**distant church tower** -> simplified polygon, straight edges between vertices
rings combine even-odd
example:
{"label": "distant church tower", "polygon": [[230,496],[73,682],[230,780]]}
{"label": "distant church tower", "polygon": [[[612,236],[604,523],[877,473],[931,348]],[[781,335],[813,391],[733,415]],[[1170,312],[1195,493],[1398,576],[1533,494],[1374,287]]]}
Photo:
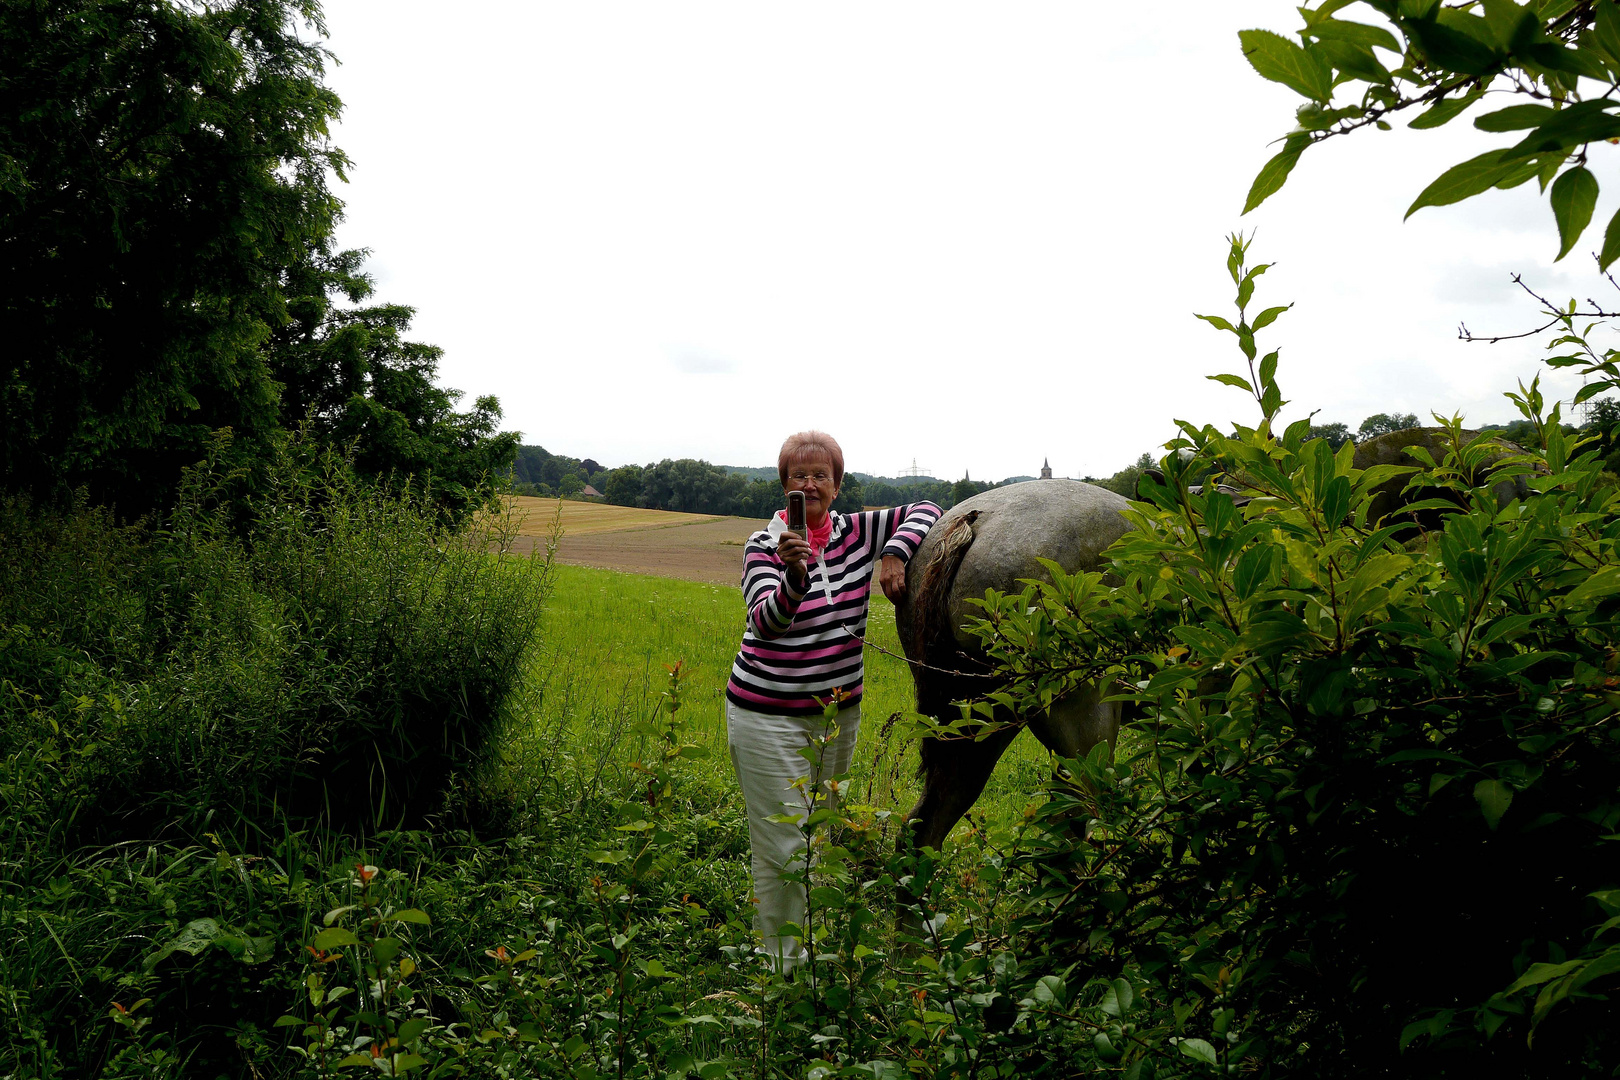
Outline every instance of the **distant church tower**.
{"label": "distant church tower", "polygon": [[1049,479],[1053,478],[1051,468],[1049,464],[1049,459],[1043,459],[1043,465],[1040,472],[1040,479]]}

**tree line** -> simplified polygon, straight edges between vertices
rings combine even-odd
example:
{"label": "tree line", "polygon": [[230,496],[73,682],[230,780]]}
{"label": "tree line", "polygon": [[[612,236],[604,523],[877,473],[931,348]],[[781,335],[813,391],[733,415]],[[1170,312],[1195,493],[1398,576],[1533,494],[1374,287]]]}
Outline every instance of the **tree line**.
{"label": "tree line", "polygon": [[[518,446],[510,475],[515,493],[547,497],[579,495],[589,485],[610,504],[681,512],[767,518],[783,507],[783,491],[773,469],[729,467],[691,458],[665,459],[645,465],[630,464],[610,469],[590,458],[581,459],[548,453],[542,446]],[[879,477],[847,471],[833,509],[853,513],[867,506],[890,506],[926,500],[946,508],[999,484],[963,479],[953,482],[930,477]]]}
{"label": "tree line", "polygon": [[[544,496],[578,496],[589,485],[609,504],[650,509],[766,519],[783,506],[783,493],[772,469],[726,467],[695,458],[666,459],[643,466],[632,464],[610,469],[589,457],[582,459],[550,453],[541,446],[517,446],[510,476],[517,494]],[[947,509],[979,493],[1029,478],[1015,477],[999,482],[974,481],[968,476],[953,482],[931,477],[883,477],[849,471],[833,508],[850,513],[867,506],[885,507],[926,500]],[[1358,444],[1385,434],[1422,426],[1416,413],[1380,412],[1365,418],[1354,432],[1342,421],[1310,425],[1308,438],[1325,440],[1334,451],[1353,438]],[[1590,418],[1584,426],[1565,425],[1568,433],[1582,432],[1599,438],[1595,449],[1610,472],[1620,471],[1620,402],[1604,399],[1592,403]],[[1135,499],[1139,477],[1157,464],[1152,454],[1144,451],[1130,464],[1106,477],[1084,476],[1082,480]],[[1531,444],[1540,438],[1526,420],[1503,424],[1482,427],[1514,443]]]}

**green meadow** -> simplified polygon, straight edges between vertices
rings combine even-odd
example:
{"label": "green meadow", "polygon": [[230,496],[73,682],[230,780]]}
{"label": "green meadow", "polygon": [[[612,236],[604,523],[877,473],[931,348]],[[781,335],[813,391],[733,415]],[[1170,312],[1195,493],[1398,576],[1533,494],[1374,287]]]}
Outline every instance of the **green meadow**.
{"label": "green meadow", "polygon": [[[528,757],[528,770],[561,770],[576,789],[601,791],[603,784],[632,784],[631,763],[645,754],[645,743],[629,733],[635,722],[652,711],[667,680],[667,666],[680,662],[688,674],[682,695],[697,741],[709,754],[692,763],[691,777],[721,801],[736,796],[725,741],[725,685],[743,629],[744,611],[740,588],[580,567],[558,566],[531,675],[539,695],[515,736],[540,737],[544,745],[558,747],[562,761],[544,762]],[[896,635],[893,605],[878,591],[871,604],[861,731],[855,762],[857,799],[902,815],[918,797],[914,690]],[[1002,760],[973,814],[990,824],[1012,824],[1050,776],[1049,756],[1033,737],[1018,738]]]}

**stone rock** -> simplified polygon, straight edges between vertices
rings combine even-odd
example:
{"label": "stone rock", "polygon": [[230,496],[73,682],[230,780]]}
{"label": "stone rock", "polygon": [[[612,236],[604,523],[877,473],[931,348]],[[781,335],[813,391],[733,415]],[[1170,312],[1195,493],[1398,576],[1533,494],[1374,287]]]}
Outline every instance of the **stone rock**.
{"label": "stone rock", "polygon": [[[1010,593],[1021,590],[1020,578],[1050,579],[1038,558],[1051,559],[1069,572],[1097,569],[1102,552],[1131,527],[1119,512],[1128,508],[1128,500],[1112,491],[1067,478],[1028,481],[993,489],[959,503],[941,517],[908,565],[907,597],[897,609],[898,632],[910,651],[913,616],[911,598],[917,596],[926,569],[957,521],[972,515],[973,538],[954,577],[944,606],[953,627],[959,628],[964,620],[979,611],[965,600],[983,596],[987,587]],[[958,629],[955,634],[960,647],[970,648],[975,640]]]}

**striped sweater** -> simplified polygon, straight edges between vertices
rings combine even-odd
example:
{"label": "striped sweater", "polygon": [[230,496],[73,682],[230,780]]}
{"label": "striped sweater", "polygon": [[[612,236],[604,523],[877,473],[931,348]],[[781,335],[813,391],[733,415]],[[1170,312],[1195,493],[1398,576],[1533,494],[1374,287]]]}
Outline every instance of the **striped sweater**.
{"label": "striped sweater", "polygon": [[747,609],[746,628],[726,691],[727,699],[747,709],[779,715],[817,715],[832,689],[840,688],[857,702],[863,691],[863,638],[875,564],[886,554],[909,560],[942,511],[931,502],[847,515],[832,511],[832,528],[825,552],[808,565],[810,579],[802,591],[793,585],[776,550],[778,537],[785,527],[781,519],[773,519],[768,529],[753,534],[746,543],[742,586]]}

